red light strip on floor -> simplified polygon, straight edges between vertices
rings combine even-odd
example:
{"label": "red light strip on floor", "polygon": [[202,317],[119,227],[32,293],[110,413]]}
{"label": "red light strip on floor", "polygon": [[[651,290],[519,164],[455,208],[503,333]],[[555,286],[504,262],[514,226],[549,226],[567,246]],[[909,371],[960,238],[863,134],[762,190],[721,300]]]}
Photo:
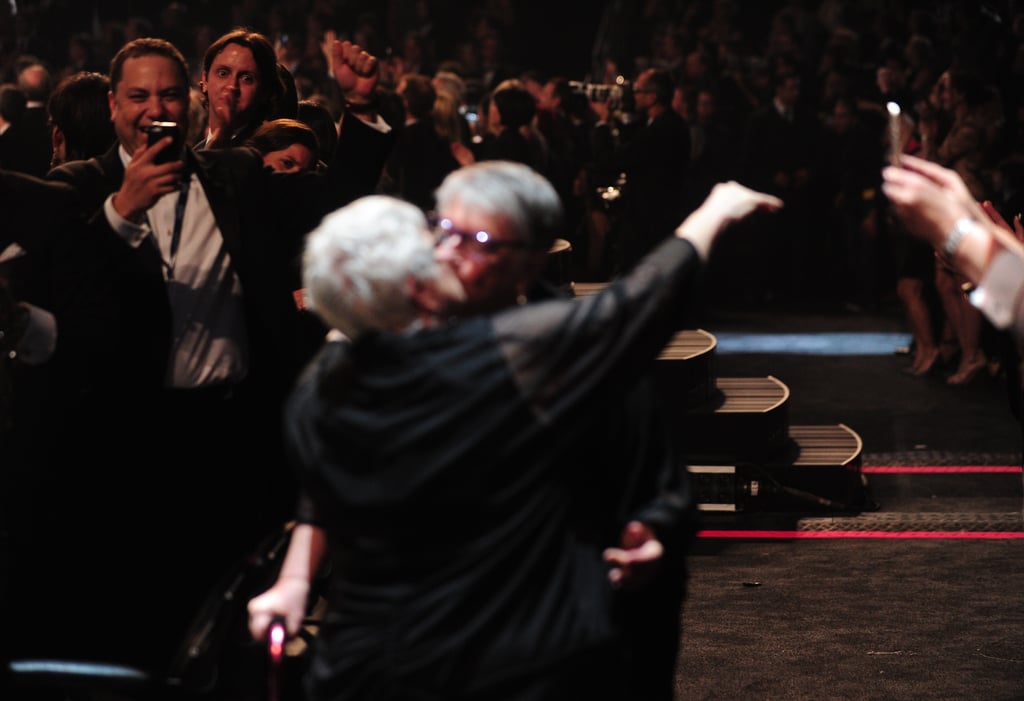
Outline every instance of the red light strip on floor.
{"label": "red light strip on floor", "polygon": [[899,532],[877,531],[802,531],[780,530],[706,530],[697,532],[699,538],[748,539],[917,539],[1024,539],[1024,532],[1003,531],[997,532],[973,532],[913,531]]}
{"label": "red light strip on floor", "polygon": [[1022,473],[1022,466],[865,466],[861,468],[862,473],[889,474],[945,474],[960,473],[979,474],[1002,473]]}

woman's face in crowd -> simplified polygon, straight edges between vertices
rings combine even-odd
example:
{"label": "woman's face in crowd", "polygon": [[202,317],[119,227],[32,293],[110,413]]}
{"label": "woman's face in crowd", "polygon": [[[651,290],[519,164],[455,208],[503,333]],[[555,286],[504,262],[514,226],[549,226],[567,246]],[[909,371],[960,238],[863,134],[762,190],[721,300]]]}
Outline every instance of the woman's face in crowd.
{"label": "woman's face in crowd", "polygon": [[272,151],[264,154],[263,159],[264,165],[271,167],[275,172],[295,173],[312,169],[316,162],[316,155],[307,146],[295,143],[282,150]]}

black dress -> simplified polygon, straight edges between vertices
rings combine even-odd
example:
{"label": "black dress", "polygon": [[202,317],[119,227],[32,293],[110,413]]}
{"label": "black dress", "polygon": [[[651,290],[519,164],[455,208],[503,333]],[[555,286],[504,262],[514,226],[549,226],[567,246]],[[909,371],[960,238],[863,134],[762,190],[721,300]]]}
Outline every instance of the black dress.
{"label": "black dress", "polygon": [[583,517],[577,501],[594,475],[576,457],[576,446],[591,440],[606,413],[650,366],[675,329],[674,321],[700,262],[691,246],[673,237],[628,276],[596,297],[525,305],[498,315],[403,335],[371,334],[353,345],[329,344],[310,366],[289,401],[285,438],[307,495],[299,518],[325,528],[333,567],[329,610],[316,645],[308,679],[312,699],[468,699],[571,697],[591,683],[587,698],[622,698],[606,570],[599,554],[603,545]]}

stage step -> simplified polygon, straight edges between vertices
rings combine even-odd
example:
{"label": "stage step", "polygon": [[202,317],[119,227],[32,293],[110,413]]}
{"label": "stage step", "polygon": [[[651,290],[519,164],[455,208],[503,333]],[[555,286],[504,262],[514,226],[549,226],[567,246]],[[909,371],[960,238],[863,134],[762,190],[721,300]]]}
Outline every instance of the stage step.
{"label": "stage step", "polygon": [[683,445],[691,461],[719,463],[751,460],[761,462],[783,451],[788,446],[789,432],[788,407],[790,396],[789,387],[773,376],[717,378],[715,391],[707,402],[689,407],[678,420],[683,432]]}
{"label": "stage step", "polygon": [[[691,407],[711,400],[715,394],[716,376],[714,362],[717,340],[714,335],[704,329],[685,329],[676,333],[664,347],[655,370],[655,377],[665,405],[671,409],[680,405]],[[573,286],[575,298],[595,295],[608,286],[609,282],[575,282]]]}
{"label": "stage step", "polygon": [[574,282],[572,286],[573,288],[574,296],[579,297],[588,296],[596,294],[607,286],[609,282]]}
{"label": "stage step", "polygon": [[654,371],[658,390],[666,407],[675,415],[682,408],[701,405],[714,398],[716,385],[715,354],[717,340],[711,333],[700,329],[678,331],[665,347],[660,355]]}
{"label": "stage step", "polygon": [[718,512],[815,512],[826,511],[851,513],[874,508],[861,467],[863,447],[859,434],[844,424],[817,426],[790,426],[788,445],[783,453],[763,461],[738,461],[731,463],[698,463],[691,461],[690,468],[699,510]]}

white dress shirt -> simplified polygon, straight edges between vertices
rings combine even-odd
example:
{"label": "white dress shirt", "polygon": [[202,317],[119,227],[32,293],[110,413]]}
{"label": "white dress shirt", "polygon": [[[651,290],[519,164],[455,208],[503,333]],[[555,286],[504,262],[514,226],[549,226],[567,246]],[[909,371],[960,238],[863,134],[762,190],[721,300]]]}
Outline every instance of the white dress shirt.
{"label": "white dress shirt", "polygon": [[[169,387],[190,388],[238,383],[245,376],[248,366],[248,343],[244,319],[242,287],[198,176],[191,172],[178,248],[171,250],[179,190],[163,195],[147,212],[145,222],[137,224],[120,216],[113,207],[111,194],[103,205],[108,221],[116,232],[131,246],[156,245],[163,261],[163,269],[173,320],[172,347],[166,382]],[[122,146],[119,153],[126,166],[131,158]]]}

